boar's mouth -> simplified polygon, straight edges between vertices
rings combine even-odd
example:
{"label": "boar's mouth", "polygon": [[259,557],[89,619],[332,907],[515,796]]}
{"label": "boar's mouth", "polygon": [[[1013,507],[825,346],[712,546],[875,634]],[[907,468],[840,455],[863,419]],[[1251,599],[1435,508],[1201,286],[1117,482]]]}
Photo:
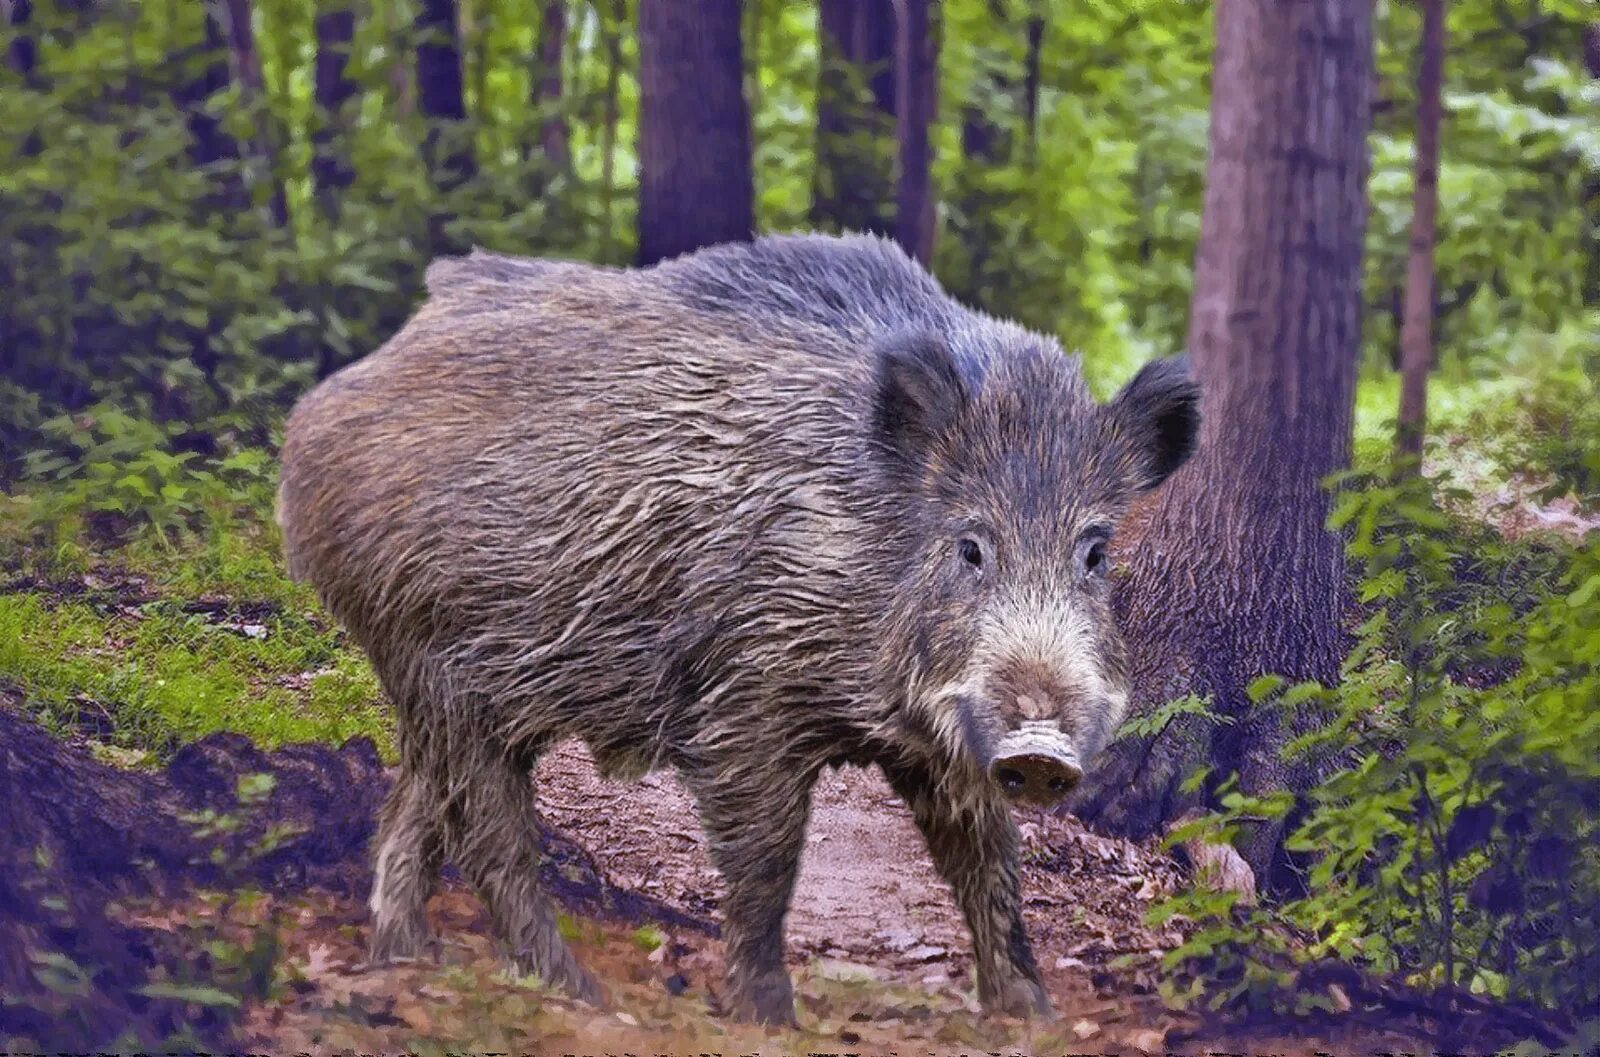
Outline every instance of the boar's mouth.
{"label": "boar's mouth", "polygon": [[996,745],[988,767],[990,775],[1009,799],[1046,806],[1058,803],[1079,784],[1083,777],[1083,770],[1075,744],[1056,725],[1046,722],[1026,723],[1003,736]]}

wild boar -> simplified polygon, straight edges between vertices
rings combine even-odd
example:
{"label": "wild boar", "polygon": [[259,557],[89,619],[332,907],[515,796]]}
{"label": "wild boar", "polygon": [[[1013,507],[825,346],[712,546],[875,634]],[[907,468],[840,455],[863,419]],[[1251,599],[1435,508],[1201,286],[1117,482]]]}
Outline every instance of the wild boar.
{"label": "wild boar", "polygon": [[515,965],[590,1001],[599,990],[565,945],[538,882],[531,766],[553,740],[577,735],[610,774],[673,766],[697,799],[712,856],[725,881],[726,1006],[738,1016],[779,1023],[795,1018],[782,929],[804,843],[811,785],[825,765],[877,765],[908,804],[971,929],[981,1002],[1005,1013],[1050,1013],[1020,915],[1018,843],[1010,801],[1055,802],[1071,789],[1126,712],[1126,663],[1110,609],[1106,543],[1128,502],[1172,474],[1196,443],[1198,391],[1180,360],[1153,362],[1103,406],[1054,340],[959,305],[890,241],[798,235],[714,247],[639,271],[483,255],[434,263],[425,305],[382,349],[329,378],[298,403],[285,432],[279,512],[289,563],[368,652],[393,707],[400,764],[376,837],[372,953],[377,960],[418,956],[428,942],[422,907],[449,859],[482,897]]}

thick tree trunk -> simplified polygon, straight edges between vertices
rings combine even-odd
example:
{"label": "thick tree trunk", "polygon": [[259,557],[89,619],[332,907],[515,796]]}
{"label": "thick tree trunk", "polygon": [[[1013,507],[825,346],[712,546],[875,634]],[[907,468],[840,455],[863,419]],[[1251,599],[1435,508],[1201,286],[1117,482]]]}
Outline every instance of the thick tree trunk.
{"label": "thick tree trunk", "polygon": [[456,0],[422,0],[416,22],[421,38],[418,44],[416,60],[418,93],[421,113],[430,123],[424,146],[425,159],[436,186],[447,191],[459,186],[474,175],[475,163],[464,125],[466,117],[462,55]]}
{"label": "thick tree trunk", "polygon": [[896,94],[894,56],[896,30],[894,7],[886,0],[821,0],[819,7],[819,47],[816,153],[812,216],[817,224],[840,230],[891,232],[894,194],[893,148],[896,125]]}
{"label": "thick tree trunk", "polygon": [[345,138],[348,132],[345,105],[356,96],[356,87],[347,72],[355,25],[355,14],[353,8],[344,7],[318,14],[314,28],[317,43],[314,92],[319,113],[312,137],[313,152],[312,169],[315,186],[331,214],[338,192],[352,184],[354,173],[350,166]]}
{"label": "thick tree trunk", "polygon": [[896,42],[898,163],[895,237],[910,254],[926,265],[932,260],[935,237],[935,201],[931,178],[932,150],[930,131],[935,118],[937,101],[937,0],[894,0],[898,17]]}
{"label": "thick tree trunk", "polygon": [[[1204,390],[1202,437],[1195,458],[1157,495],[1127,557],[1133,575],[1118,594],[1134,663],[1136,703],[1144,709],[1191,692],[1211,697],[1213,710],[1236,719],[1232,726],[1176,723],[1152,740],[1115,745],[1078,799],[1079,813],[1124,832],[1148,835],[1192,805],[1178,787],[1197,765],[1212,765],[1215,779],[1237,771],[1245,792],[1309,785],[1314,766],[1287,768],[1278,755],[1287,734],[1269,712],[1252,712],[1243,689],[1265,672],[1332,683],[1339,674],[1346,598],[1341,540],[1324,527],[1330,500],[1319,481],[1348,463],[1361,319],[1372,56],[1371,0],[1325,0],[1316,4],[1275,0],[1219,0],[1207,182],[1188,337],[1193,369]],[[1272,861],[1281,833],[1264,825],[1241,848],[1258,871]]]}
{"label": "thick tree trunk", "polygon": [[546,166],[553,173],[566,174],[571,165],[568,124],[562,109],[564,87],[562,62],[565,51],[567,26],[565,0],[547,0],[542,7],[538,46],[538,75],[536,79],[535,102],[536,111],[542,115],[540,140]]}
{"label": "thick tree trunk", "polygon": [[1402,456],[1420,457],[1425,433],[1427,375],[1434,362],[1433,327],[1435,308],[1434,253],[1435,249],[1442,108],[1442,72],[1445,42],[1445,0],[1420,0],[1423,23],[1417,77],[1418,101],[1415,136],[1413,217],[1411,224],[1408,268],[1401,339],[1401,395],[1398,419],[1397,451]]}
{"label": "thick tree trunk", "polygon": [[753,185],[750,120],[744,95],[739,0],[641,0],[639,11],[640,84],[639,158],[640,162],[639,261],[644,265],[719,242],[750,239],[753,227]]}

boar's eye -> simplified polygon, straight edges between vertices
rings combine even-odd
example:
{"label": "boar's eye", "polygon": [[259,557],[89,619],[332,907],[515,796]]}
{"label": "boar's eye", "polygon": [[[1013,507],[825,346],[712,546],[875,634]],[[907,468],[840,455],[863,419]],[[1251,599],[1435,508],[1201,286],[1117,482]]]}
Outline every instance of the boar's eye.
{"label": "boar's eye", "polygon": [[969,536],[963,536],[957,540],[957,555],[963,564],[975,571],[981,570],[984,564],[984,555],[982,546],[977,540]]}
{"label": "boar's eye", "polygon": [[1077,564],[1083,576],[1094,578],[1104,576],[1108,570],[1109,563],[1106,551],[1108,538],[1104,533],[1094,532],[1079,540],[1076,549]]}

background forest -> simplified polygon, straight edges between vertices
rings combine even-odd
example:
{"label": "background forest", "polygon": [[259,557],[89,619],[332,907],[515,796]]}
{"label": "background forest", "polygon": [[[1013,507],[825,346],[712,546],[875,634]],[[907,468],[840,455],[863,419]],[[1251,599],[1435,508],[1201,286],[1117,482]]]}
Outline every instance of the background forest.
{"label": "background forest", "polygon": [[[0,699],[114,766],[148,770],[208,733],[238,731],[266,747],[369,735],[389,750],[380,693],[363,659],[282,569],[270,515],[281,421],[298,394],[381,344],[417,305],[427,262],[471,247],[633,265],[754,231],[873,230],[896,238],[962,300],[1060,337],[1104,396],[1148,360],[1189,348],[1214,376],[1220,355],[1193,348],[1203,214],[1228,188],[1208,179],[1208,134],[1231,101],[1213,95],[1220,12],[1255,0],[745,0],[0,0]],[[1600,542],[1600,16],[1587,0],[1376,0],[1370,9],[1374,64],[1337,89],[1358,113],[1371,169],[1347,185],[1367,216],[1346,227],[1359,270],[1320,294],[1348,298],[1360,335],[1339,346],[1303,319],[1286,339],[1284,389],[1235,387],[1237,405],[1316,394],[1318,371],[1339,356],[1326,415],[1296,426],[1283,465],[1316,492],[1278,505],[1218,488],[1234,538],[1287,509],[1332,541],[1282,553],[1189,546],[1237,564],[1217,582],[1260,605],[1322,591],[1348,614],[1300,647],[1236,612],[1234,640],[1161,645],[1175,630],[1149,619],[1155,654],[1257,649],[1228,672],[1157,672],[1106,773],[1140,795],[1135,807],[1098,793],[1079,807],[1115,832],[1238,849],[1260,886],[1197,886],[1153,912],[1187,929],[1162,963],[1161,994],[1172,1006],[1306,1010],[1306,967],[1338,962],[1403,981],[1457,1014],[1492,1002],[1535,1038],[1594,1045],[1600,992]],[[215,976],[154,997],[221,1009],[274,987],[217,955]],[[1200,530],[1165,510],[1149,530],[1169,542]],[[1404,373],[1427,410],[1397,429]],[[1131,618],[1153,603],[1132,555]],[[17,964],[58,998],[77,983]],[[1227,473],[1211,464],[1189,476],[1194,494]],[[1308,1004],[1348,1010],[1348,988]],[[1288,151],[1271,164],[1319,166]]]}

